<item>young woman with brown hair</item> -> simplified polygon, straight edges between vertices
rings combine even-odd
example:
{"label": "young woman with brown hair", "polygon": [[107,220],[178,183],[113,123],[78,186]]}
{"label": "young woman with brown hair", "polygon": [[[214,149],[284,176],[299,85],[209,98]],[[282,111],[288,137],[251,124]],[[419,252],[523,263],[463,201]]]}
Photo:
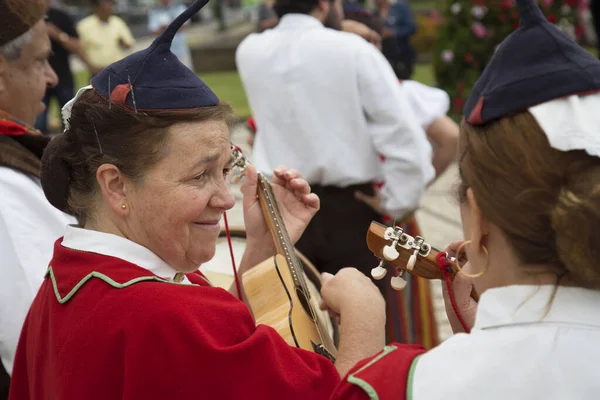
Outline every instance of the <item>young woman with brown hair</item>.
{"label": "young woman with brown hair", "polygon": [[[456,334],[432,350],[399,344],[387,347],[383,352],[358,364],[339,386],[333,399],[594,399],[600,397],[600,385],[596,366],[600,353],[600,246],[600,69],[600,62],[546,20],[534,0],[517,0],[522,26],[502,43],[475,87],[467,104],[459,140],[460,184],[458,190],[465,241],[452,243],[445,251],[464,265],[445,294],[447,313]],[[441,252],[440,267],[447,267],[445,255]]]}

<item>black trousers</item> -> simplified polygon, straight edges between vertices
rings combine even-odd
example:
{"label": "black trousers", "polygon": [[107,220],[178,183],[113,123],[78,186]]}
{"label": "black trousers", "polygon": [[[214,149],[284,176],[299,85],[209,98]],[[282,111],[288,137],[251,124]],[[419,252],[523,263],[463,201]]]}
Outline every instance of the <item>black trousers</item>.
{"label": "black trousers", "polygon": [[312,189],[321,199],[321,208],[310,222],[306,230],[296,246],[315,266],[321,272],[328,272],[333,274],[345,267],[355,267],[370,277],[370,270],[377,266],[377,260],[373,253],[369,250],[366,241],[366,236],[370,223],[374,220],[380,221],[380,216],[372,209],[354,198],[354,191],[361,191],[372,196],[374,192],[372,183],[341,188],[328,186],[311,185]]}
{"label": "black trousers", "polygon": [[590,6],[590,10],[591,12],[594,25],[598,41],[597,40],[598,55],[600,58],[600,0],[591,0]]}

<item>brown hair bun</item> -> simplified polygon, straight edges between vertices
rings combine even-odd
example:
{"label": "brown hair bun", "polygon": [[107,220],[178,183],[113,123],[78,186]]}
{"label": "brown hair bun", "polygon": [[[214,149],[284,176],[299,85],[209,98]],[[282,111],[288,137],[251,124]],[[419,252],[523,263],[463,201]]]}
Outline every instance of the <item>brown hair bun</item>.
{"label": "brown hair bun", "polygon": [[44,193],[47,199],[55,208],[68,213],[68,204],[70,177],[70,168],[69,163],[65,156],[68,152],[68,147],[70,147],[70,140],[63,134],[52,139],[45,150],[42,158],[41,175],[40,179]]}

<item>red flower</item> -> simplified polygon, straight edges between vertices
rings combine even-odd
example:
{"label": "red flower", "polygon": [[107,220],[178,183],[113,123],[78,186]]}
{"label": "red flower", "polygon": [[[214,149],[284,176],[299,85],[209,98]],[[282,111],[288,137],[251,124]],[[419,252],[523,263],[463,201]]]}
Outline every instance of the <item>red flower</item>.
{"label": "red flower", "polygon": [[577,7],[579,4],[579,0],[568,0],[567,3],[569,6],[573,7]]}
{"label": "red flower", "polygon": [[513,24],[513,28],[516,29],[519,27],[519,21],[515,21]]}
{"label": "red flower", "polygon": [[453,108],[455,113],[459,113],[461,112],[463,107],[464,107],[465,102],[466,101],[459,97],[457,97],[453,99]]}
{"label": "red flower", "polygon": [[581,25],[577,25],[575,28],[575,32],[577,39],[580,39],[583,35],[585,30],[583,26]]}
{"label": "red flower", "polygon": [[503,11],[505,11],[509,10],[512,6],[512,0],[503,0],[500,6]]}
{"label": "red flower", "polygon": [[558,19],[556,15],[554,14],[550,14],[552,15],[549,15],[547,19],[548,19],[548,21],[554,24],[556,23]]}
{"label": "red flower", "polygon": [[473,61],[473,57],[471,53],[466,53],[464,57],[465,62],[470,63]]}

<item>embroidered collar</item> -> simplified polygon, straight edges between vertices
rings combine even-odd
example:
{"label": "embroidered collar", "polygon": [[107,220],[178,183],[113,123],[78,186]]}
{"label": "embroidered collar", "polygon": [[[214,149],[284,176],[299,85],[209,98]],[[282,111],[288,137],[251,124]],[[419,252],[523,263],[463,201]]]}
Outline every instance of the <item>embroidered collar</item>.
{"label": "embroidered collar", "polygon": [[[62,242],[62,246],[75,250],[103,255],[117,258],[128,262],[146,270],[159,277],[165,280],[173,280],[179,272],[173,268],[149,249],[125,238],[116,235],[80,228],[71,225],[68,226]],[[190,284],[189,280],[184,275],[182,283]]]}
{"label": "embroidered collar", "polygon": [[598,310],[600,303],[600,291],[573,287],[559,287],[547,313],[554,288],[552,285],[535,286],[525,285],[489,289],[481,296],[476,316],[476,321],[473,329],[487,329],[522,324],[551,323],[586,326],[600,328],[600,314]]}
{"label": "embroidered collar", "polygon": [[36,135],[41,135],[41,132],[28,124],[14,117],[8,113],[0,110],[0,135],[15,136],[19,136],[27,134]]}

